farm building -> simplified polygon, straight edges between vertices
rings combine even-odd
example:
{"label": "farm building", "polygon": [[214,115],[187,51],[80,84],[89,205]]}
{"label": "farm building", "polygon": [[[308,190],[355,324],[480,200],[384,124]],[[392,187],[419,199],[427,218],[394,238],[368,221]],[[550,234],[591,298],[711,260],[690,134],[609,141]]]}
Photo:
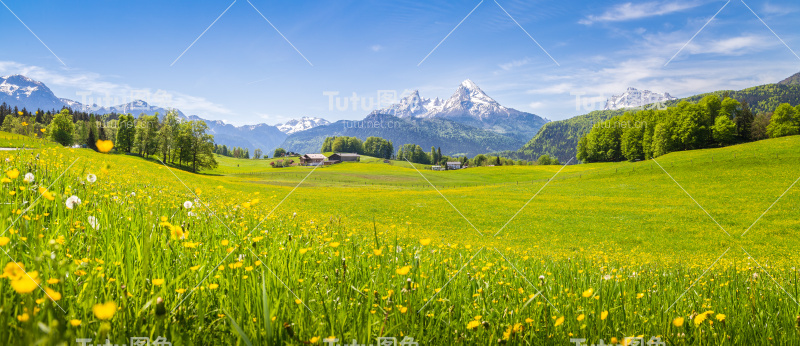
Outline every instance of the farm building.
{"label": "farm building", "polygon": [[348,162],[356,162],[360,161],[360,155],[351,153],[336,153],[331,155],[328,159],[331,161]]}
{"label": "farm building", "polygon": [[431,170],[436,171],[440,171],[444,170],[442,166],[436,165],[435,165],[431,167]]}
{"label": "farm building", "polygon": [[447,162],[446,165],[448,170],[455,170],[463,168],[461,162],[455,161],[451,162]]}
{"label": "farm building", "polygon": [[319,154],[306,154],[300,157],[300,161],[301,165],[312,166],[323,164],[326,159],[325,155]]}

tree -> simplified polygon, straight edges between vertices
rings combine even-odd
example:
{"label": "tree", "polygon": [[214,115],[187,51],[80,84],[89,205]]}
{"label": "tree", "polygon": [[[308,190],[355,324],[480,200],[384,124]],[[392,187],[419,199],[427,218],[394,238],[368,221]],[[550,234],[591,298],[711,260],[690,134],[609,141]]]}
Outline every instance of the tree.
{"label": "tree", "polygon": [[645,153],[644,154],[643,144],[644,130],[639,127],[634,127],[626,130],[621,137],[621,148],[622,154],[627,160],[632,162],[638,160],[644,159]]}
{"label": "tree", "polygon": [[741,109],[738,115],[734,120],[736,124],[737,134],[739,137],[745,140],[751,140],[752,138],[750,130],[754,120],[754,116],[747,102],[742,102]]}
{"label": "tree", "polygon": [[128,114],[120,115],[117,124],[118,128],[117,133],[115,146],[120,152],[130,153],[133,147],[135,136],[135,120],[132,115]]}
{"label": "tree", "polygon": [[770,124],[772,115],[772,113],[759,113],[754,119],[752,124],[750,128],[750,135],[752,140],[760,140],[764,139],[769,138],[767,128]]}
{"label": "tree", "polygon": [[206,133],[208,128],[205,122],[201,121],[189,121],[181,123],[181,138],[179,142],[182,160],[188,163],[195,173],[200,169],[209,168],[213,169],[218,165],[214,158],[213,151],[214,144],[212,135]]}
{"label": "tree", "polygon": [[770,123],[767,127],[767,133],[770,138],[774,138],[793,135],[797,135],[800,131],[796,117],[796,109],[787,103],[783,103],[777,108],[772,116]]}
{"label": "tree", "polygon": [[177,136],[179,129],[178,130],[179,125],[177,115],[177,111],[170,109],[164,117],[160,128],[157,133],[159,151],[162,156],[162,161],[166,162],[169,160],[169,156],[175,145],[175,137]]}
{"label": "tree", "polygon": [[477,155],[473,158],[473,165],[476,166],[483,166],[487,164],[488,159],[485,155],[481,154]]}
{"label": "tree", "polygon": [[718,116],[713,127],[713,138],[718,142],[724,145],[732,143],[735,137],[736,133],[736,124],[725,114]]}
{"label": "tree", "polygon": [[50,133],[53,140],[64,146],[70,146],[73,142],[74,123],[68,109],[64,109],[55,116],[51,122],[50,129]]}
{"label": "tree", "polygon": [[276,158],[284,156],[286,154],[286,150],[282,148],[276,148],[274,152],[273,157]]}
{"label": "tree", "polygon": [[544,155],[542,155],[538,158],[537,163],[539,165],[551,165],[552,161],[550,156],[546,154]]}
{"label": "tree", "polygon": [[88,128],[88,133],[86,139],[86,143],[85,143],[87,147],[96,151],[97,151],[96,142],[97,142],[97,138],[95,132],[95,119],[94,115],[92,115],[86,125]]}
{"label": "tree", "polygon": [[255,159],[260,159],[262,155],[263,154],[261,149],[260,148],[256,148],[258,149],[255,149],[253,157]]}

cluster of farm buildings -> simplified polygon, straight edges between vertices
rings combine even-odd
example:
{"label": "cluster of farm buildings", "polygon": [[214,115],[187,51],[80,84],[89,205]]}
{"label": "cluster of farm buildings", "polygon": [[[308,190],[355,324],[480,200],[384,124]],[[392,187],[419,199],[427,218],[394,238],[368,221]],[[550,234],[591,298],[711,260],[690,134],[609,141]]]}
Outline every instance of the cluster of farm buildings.
{"label": "cluster of farm buildings", "polygon": [[337,164],[343,162],[356,162],[360,161],[360,155],[351,153],[335,153],[327,157],[322,154],[307,154],[300,156],[299,160],[301,165],[308,166],[328,165]]}
{"label": "cluster of farm buildings", "polygon": [[[352,153],[335,153],[327,157],[323,154],[306,154],[299,157],[300,165],[305,166],[332,165],[344,162],[360,162],[360,155]],[[430,168],[433,170],[456,170],[462,168],[462,163],[458,161],[447,162],[445,166],[435,165]],[[389,162],[389,160],[385,160],[384,162]]]}

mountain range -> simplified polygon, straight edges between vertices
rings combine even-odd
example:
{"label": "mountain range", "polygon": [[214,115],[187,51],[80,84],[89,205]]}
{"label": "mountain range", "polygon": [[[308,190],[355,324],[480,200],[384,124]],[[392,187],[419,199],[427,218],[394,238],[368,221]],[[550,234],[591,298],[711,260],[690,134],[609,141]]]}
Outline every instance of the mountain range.
{"label": "mountain range", "polygon": [[505,107],[490,97],[472,81],[468,79],[459,85],[453,95],[447,100],[423,98],[416,89],[397,103],[385,108],[374,111],[373,113],[393,115],[403,119],[411,118],[424,119],[443,119],[494,132],[518,140],[526,141],[538,132],[539,128],[549,121],[536,115]]}
{"label": "mountain range", "polygon": [[[422,98],[417,90],[389,107],[374,111],[361,121],[340,121],[332,124],[323,118],[305,117],[274,125],[263,124],[236,126],[217,120],[208,120],[196,115],[186,115],[177,110],[179,118],[204,121],[218,144],[247,148],[253,151],[258,147],[268,154],[278,147],[297,152],[318,152],[325,138],[331,136],[354,136],[364,140],[370,136],[379,136],[390,140],[397,146],[409,143],[418,144],[426,148],[433,146],[440,147],[446,155],[472,155],[495,151],[513,150],[521,146],[538,132],[539,128],[549,121],[536,115],[504,107],[490,97],[472,81],[464,80],[448,100]],[[21,75],[14,75],[0,78],[0,101],[15,106],[32,110],[59,110],[64,107],[100,115],[114,113],[130,113],[136,116],[166,114],[168,109],[139,100],[115,106],[85,105],[79,102],[58,97],[43,83]]]}
{"label": "mountain range", "polygon": [[618,95],[614,95],[607,100],[604,110],[616,110],[630,108],[638,108],[647,105],[658,104],[677,99],[666,92],[662,93],[654,92],[647,90],[641,91],[630,86],[624,93]]}
{"label": "mountain range", "polygon": [[372,112],[362,121],[342,121],[291,134],[282,145],[285,149],[298,152],[306,152],[319,150],[325,138],[332,136],[348,136],[357,137],[363,140],[370,136],[378,136],[392,141],[396,147],[409,143],[419,145],[426,150],[432,146],[441,147],[444,155],[465,155],[470,156],[486,152],[512,150],[518,148],[536,134],[541,126],[550,121],[536,115],[505,107],[490,97],[471,80],[465,80],[456,89],[452,96],[446,100],[420,97],[419,91],[415,90],[392,105]]}

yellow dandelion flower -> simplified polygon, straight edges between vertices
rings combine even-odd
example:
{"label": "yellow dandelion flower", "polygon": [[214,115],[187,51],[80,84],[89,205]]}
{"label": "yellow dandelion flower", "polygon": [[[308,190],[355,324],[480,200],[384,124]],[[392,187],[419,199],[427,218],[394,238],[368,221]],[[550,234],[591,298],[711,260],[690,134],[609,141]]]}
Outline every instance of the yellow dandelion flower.
{"label": "yellow dandelion flower", "polygon": [[49,288],[45,288],[45,292],[48,298],[49,298],[54,301],[59,301],[62,297],[62,295],[60,293],[53,290]]}
{"label": "yellow dandelion flower", "polygon": [[476,320],[472,320],[474,321],[470,321],[467,325],[467,329],[473,329],[481,325],[481,322]]}
{"label": "yellow dandelion flower", "polygon": [[153,279],[152,282],[153,285],[158,286],[162,286],[160,285],[164,284],[165,279]]}
{"label": "yellow dandelion flower", "polygon": [[684,318],[682,317],[678,317],[674,319],[672,323],[675,327],[679,327],[683,326],[684,322]]}
{"label": "yellow dandelion flower", "polygon": [[584,298],[588,298],[592,296],[594,292],[593,288],[590,288],[586,290],[582,293],[582,295]]}
{"label": "yellow dandelion flower", "polygon": [[411,266],[405,266],[403,267],[395,270],[398,275],[406,275],[410,272]]}
{"label": "yellow dandelion flower", "polygon": [[99,304],[95,304],[92,309],[95,317],[101,320],[110,320],[115,314],[117,309],[117,305],[115,301],[110,301],[105,303]]}
{"label": "yellow dandelion flower", "polygon": [[76,327],[81,325],[82,321],[78,319],[73,319],[69,321],[69,322],[71,326]]}
{"label": "yellow dandelion flower", "polygon": [[419,241],[421,245],[425,246],[430,244],[432,240],[428,238],[424,238],[426,239],[420,239]]}
{"label": "yellow dandelion flower", "polygon": [[604,311],[602,312],[601,313],[601,320],[605,320],[606,319],[608,315],[608,311]]}
{"label": "yellow dandelion flower", "polygon": [[585,314],[581,314],[577,317],[577,321],[583,321],[585,318]]}
{"label": "yellow dandelion flower", "polygon": [[96,143],[97,150],[103,153],[107,153],[111,151],[113,149],[114,145],[113,141],[107,140],[98,140]]}
{"label": "yellow dandelion flower", "polygon": [[565,317],[563,316],[561,317],[559,317],[556,321],[554,325],[555,327],[559,326],[564,323]]}

